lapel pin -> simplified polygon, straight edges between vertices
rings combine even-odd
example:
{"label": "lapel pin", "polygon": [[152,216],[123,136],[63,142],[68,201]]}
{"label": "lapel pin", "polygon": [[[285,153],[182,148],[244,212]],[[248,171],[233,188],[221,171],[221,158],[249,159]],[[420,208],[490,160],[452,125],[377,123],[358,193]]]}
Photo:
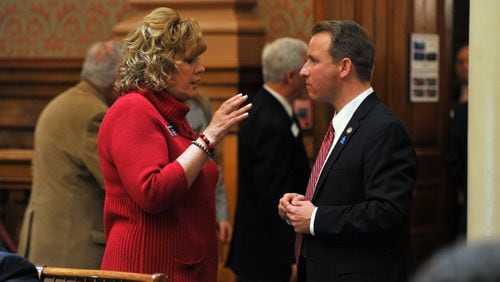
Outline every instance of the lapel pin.
{"label": "lapel pin", "polygon": [[172,136],[176,136],[177,134],[177,133],[173,125],[168,125],[166,126],[169,132]]}
{"label": "lapel pin", "polygon": [[342,144],[344,144],[346,141],[346,136],[345,135],[341,137],[340,142]]}
{"label": "lapel pin", "polygon": [[351,127],[350,127],[346,129],[346,134],[350,134],[352,132],[353,128]]}

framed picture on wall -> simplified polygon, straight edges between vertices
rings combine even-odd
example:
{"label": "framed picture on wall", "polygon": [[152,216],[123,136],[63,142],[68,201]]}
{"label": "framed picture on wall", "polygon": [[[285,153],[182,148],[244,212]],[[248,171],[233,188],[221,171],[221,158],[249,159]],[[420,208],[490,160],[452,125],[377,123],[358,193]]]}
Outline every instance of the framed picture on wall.
{"label": "framed picture on wall", "polygon": [[411,35],[410,68],[410,102],[437,102],[439,99],[439,36],[436,34],[430,34],[414,33]]}

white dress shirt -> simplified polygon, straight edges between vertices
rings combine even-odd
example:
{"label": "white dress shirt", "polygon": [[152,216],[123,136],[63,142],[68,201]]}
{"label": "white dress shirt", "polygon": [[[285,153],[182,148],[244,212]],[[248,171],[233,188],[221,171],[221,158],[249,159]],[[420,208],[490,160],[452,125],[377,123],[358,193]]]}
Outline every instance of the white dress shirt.
{"label": "white dress shirt", "polygon": [[[340,138],[345,128],[359,106],[365,99],[368,96],[373,92],[373,88],[371,87],[361,93],[354,99],[344,106],[340,111],[335,113],[333,118],[331,122],[332,122],[335,133],[334,140],[330,149],[327,157],[321,169],[320,174],[321,175],[323,168],[331,154],[336,144]],[[314,222],[318,207],[315,208],[311,216],[311,218],[309,227],[311,235],[315,235],[314,230]]]}

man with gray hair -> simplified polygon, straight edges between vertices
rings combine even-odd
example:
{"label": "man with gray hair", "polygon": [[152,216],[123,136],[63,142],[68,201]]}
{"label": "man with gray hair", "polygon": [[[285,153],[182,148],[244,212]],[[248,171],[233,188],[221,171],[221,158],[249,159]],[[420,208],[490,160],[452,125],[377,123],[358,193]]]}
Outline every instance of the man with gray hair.
{"label": "man with gray hair", "polygon": [[294,230],[288,225],[275,213],[277,202],[283,193],[304,193],[310,171],[308,159],[302,140],[301,130],[292,110],[293,101],[305,90],[304,80],[300,77],[299,72],[306,59],[307,45],[301,40],[290,38],[280,38],[265,46],[262,55],[264,86],[252,99],[252,108],[247,119],[240,124],[238,147],[239,168],[238,173],[238,195],[233,239],[226,264],[237,274],[239,281],[289,281],[294,267]]}
{"label": "man with gray hair", "polygon": [[25,214],[19,244],[19,253],[34,263],[61,267],[90,268],[99,269],[104,249],[103,217],[104,185],[97,150],[97,133],[102,120],[108,108],[116,99],[118,95],[113,89],[115,76],[121,53],[121,43],[114,41],[94,43],[87,52],[81,73],[81,82],[59,95],[49,102],[40,115],[35,128],[34,150],[32,166],[33,181],[30,199]]}

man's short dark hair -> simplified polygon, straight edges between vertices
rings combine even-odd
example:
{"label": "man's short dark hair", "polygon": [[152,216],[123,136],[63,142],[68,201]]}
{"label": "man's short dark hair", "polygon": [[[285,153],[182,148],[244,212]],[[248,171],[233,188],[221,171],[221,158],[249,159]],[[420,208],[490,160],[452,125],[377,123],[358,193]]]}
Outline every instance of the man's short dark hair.
{"label": "man's short dark hair", "polygon": [[335,61],[338,62],[344,58],[349,58],[353,63],[355,67],[355,70],[360,80],[365,81],[370,81],[373,75],[375,51],[373,43],[366,30],[361,26],[355,22],[346,20],[340,20],[338,21],[333,20],[329,21],[320,21],[312,28],[312,35],[326,31],[331,33],[331,37],[330,54]]}

